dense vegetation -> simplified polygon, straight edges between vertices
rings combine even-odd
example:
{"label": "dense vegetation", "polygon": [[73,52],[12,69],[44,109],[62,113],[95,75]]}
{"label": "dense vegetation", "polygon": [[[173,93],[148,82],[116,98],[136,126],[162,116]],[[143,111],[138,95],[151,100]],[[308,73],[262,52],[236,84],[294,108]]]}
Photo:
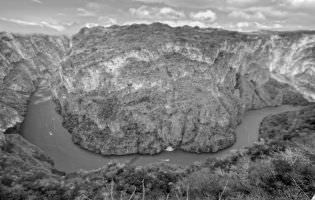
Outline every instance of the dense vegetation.
{"label": "dense vegetation", "polygon": [[315,105],[310,105],[312,106],[307,107],[296,112],[286,112],[276,115],[269,116],[264,119],[260,128],[260,133],[262,138],[266,140],[274,140],[278,141],[285,140],[289,140],[293,141],[309,146],[315,146],[315,136],[314,132],[315,128]]}
{"label": "dense vegetation", "polygon": [[[315,190],[315,146],[311,137],[314,133],[315,113],[315,107],[309,107],[299,112],[290,112],[268,117],[263,121],[260,131],[263,141],[243,150],[234,153],[226,158],[218,159],[210,159],[203,163],[196,163],[190,167],[184,168],[162,164],[148,167],[131,167],[113,163],[94,171],[86,172],[82,171],[68,174],[64,174],[54,169],[48,172],[41,166],[34,166],[34,160],[49,162],[46,158],[37,153],[35,159],[18,151],[14,144],[9,141],[1,148],[0,167],[0,199],[122,199],[226,199],[243,200],[249,199],[260,200],[267,199],[284,200],[289,199],[304,200],[311,199]],[[301,120],[293,126],[291,120]],[[301,131],[309,134],[296,134]],[[309,140],[302,140],[306,136]],[[290,128],[285,128],[290,124]],[[275,131],[279,132],[278,136]]]}

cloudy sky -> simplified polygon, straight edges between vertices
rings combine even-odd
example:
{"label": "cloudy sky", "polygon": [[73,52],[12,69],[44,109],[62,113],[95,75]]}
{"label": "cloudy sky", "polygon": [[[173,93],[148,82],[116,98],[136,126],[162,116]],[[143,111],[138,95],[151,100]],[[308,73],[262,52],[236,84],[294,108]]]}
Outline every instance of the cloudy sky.
{"label": "cloudy sky", "polygon": [[81,27],[85,26],[89,27],[98,25],[105,26],[116,24],[122,25],[136,23],[146,23],[159,22],[166,23],[172,26],[179,26],[186,25],[204,27],[213,27],[243,31],[249,31],[263,29],[285,30],[302,29],[311,29],[315,30],[315,0],[0,0],[0,31],[21,32],[40,32],[54,34],[72,34],[78,31]]}

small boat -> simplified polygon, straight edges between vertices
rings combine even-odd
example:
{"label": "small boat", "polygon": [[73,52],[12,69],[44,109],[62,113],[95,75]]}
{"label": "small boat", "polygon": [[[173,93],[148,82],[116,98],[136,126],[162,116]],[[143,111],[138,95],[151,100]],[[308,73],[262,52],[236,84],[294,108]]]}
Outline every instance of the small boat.
{"label": "small boat", "polygon": [[169,159],[164,159],[161,161],[165,162],[169,162],[171,160]]}
{"label": "small boat", "polygon": [[52,137],[53,133],[52,131],[51,131],[49,131],[49,135],[51,135]]}
{"label": "small boat", "polygon": [[168,146],[165,150],[170,152],[174,151],[174,148],[170,146]]}

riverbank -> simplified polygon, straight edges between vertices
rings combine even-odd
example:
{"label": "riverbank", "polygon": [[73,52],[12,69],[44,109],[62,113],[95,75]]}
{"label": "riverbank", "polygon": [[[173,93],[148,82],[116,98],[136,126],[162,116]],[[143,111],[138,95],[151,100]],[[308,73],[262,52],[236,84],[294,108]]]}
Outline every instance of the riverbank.
{"label": "riverbank", "polygon": [[197,162],[203,162],[209,158],[218,158],[226,156],[231,152],[251,145],[258,140],[258,131],[260,123],[266,116],[283,112],[296,110],[301,107],[287,106],[272,107],[259,110],[255,110],[245,113],[242,123],[236,128],[236,135],[237,139],[235,144],[229,148],[220,151],[216,153],[208,153],[196,154],[177,150],[172,152],[165,152],[155,155],[138,155],[116,156],[103,156],[86,151],[73,143],[70,135],[62,125],[62,118],[55,110],[55,105],[51,99],[47,88],[40,88],[33,96],[29,105],[27,115],[23,124],[22,135],[29,141],[40,148],[55,161],[55,167],[59,170],[67,172],[71,172],[82,169],[87,170],[97,169],[112,161],[116,161],[122,163],[128,163],[134,166],[143,166],[155,163],[165,163],[174,164],[182,166],[187,166]]}
{"label": "riverbank", "polygon": [[[224,158],[216,158],[208,159],[204,162],[187,166],[177,166],[163,164],[133,167],[114,163],[106,165],[99,169],[90,171],[80,171],[64,174],[56,173],[48,168],[49,162],[39,149],[33,146],[31,151],[26,152],[21,150],[25,145],[18,145],[16,139],[20,138],[23,143],[28,143],[21,137],[11,135],[7,140],[6,145],[0,149],[1,156],[0,161],[0,199],[23,199],[27,197],[37,199],[110,199],[114,200],[147,199],[167,199],[171,200],[204,199],[229,199],[240,200],[267,199],[282,200],[286,199],[299,200],[310,200],[315,189],[314,151],[300,144],[296,144],[291,141],[270,141],[266,143],[262,142],[233,153]],[[37,161],[39,165],[35,165],[33,161]]]}

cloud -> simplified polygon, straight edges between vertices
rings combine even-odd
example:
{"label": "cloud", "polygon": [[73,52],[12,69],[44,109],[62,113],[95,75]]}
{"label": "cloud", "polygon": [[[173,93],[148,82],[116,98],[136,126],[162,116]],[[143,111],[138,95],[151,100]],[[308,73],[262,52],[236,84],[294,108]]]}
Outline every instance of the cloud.
{"label": "cloud", "polygon": [[104,26],[109,26],[113,25],[118,24],[117,19],[112,18],[103,16],[99,16],[101,17],[98,17],[98,21]]}
{"label": "cloud", "polygon": [[65,30],[65,27],[63,25],[53,24],[45,21],[37,22],[27,21],[16,19],[10,19],[2,17],[0,17],[0,20],[17,24],[21,25],[32,26],[36,26],[50,28],[56,30],[60,32]]}
{"label": "cloud", "polygon": [[97,15],[93,12],[87,10],[83,8],[77,8],[78,15],[80,16],[89,17]]}
{"label": "cloud", "polygon": [[159,12],[160,12],[160,14],[167,16],[171,16],[177,18],[181,18],[185,17],[185,14],[183,12],[174,10],[173,8],[168,7],[164,7],[162,8],[161,8]]}
{"label": "cloud", "polygon": [[85,23],[84,26],[88,28],[95,27],[95,26],[99,26],[108,27],[119,23],[117,21],[116,19],[103,16],[99,16],[101,17],[98,17],[98,22],[100,23],[91,22]]}
{"label": "cloud", "polygon": [[[15,26],[6,26],[8,24],[1,21],[0,28],[4,30],[27,32],[31,30],[47,31],[56,30],[61,32],[74,33],[80,26],[96,24],[103,26],[107,26],[115,24],[123,24],[127,22],[160,22],[175,26],[185,25],[205,27],[219,27],[238,30],[250,30],[266,28],[286,30],[301,29],[315,29],[314,19],[315,7],[315,0],[192,0],[88,0],[78,0],[61,1],[55,6],[48,7],[40,4],[41,3],[46,4],[55,0],[25,0],[32,5],[26,10],[21,9],[23,4],[14,3],[0,9],[1,16],[12,23],[24,25],[19,27]],[[76,21],[77,25],[68,26],[65,22],[69,21]],[[42,6],[42,12],[37,12],[38,6]],[[44,26],[47,30],[37,28]],[[14,17],[10,15],[14,12]]]}
{"label": "cloud", "polygon": [[22,25],[35,26],[39,26],[39,25],[38,23],[26,21],[17,19],[10,19],[1,17],[0,20],[14,23]]}
{"label": "cloud", "polygon": [[197,8],[201,9],[213,7],[217,5],[222,5],[223,2],[224,4],[226,0],[131,0],[134,2],[138,2],[146,4],[162,4],[173,7],[180,8],[178,7],[191,9],[193,8]]}
{"label": "cloud", "polygon": [[248,12],[254,12],[252,13],[259,12],[260,12],[264,14],[265,15],[272,17],[281,18],[286,17],[289,13],[286,11],[278,9],[277,8],[268,6],[269,7],[251,7],[244,9]]}
{"label": "cloud", "polygon": [[66,29],[65,28],[63,25],[53,24],[50,23],[45,21],[41,21],[40,24],[42,26],[48,27],[49,28],[54,29],[60,32]]}
{"label": "cloud", "polygon": [[238,22],[236,25],[236,27],[240,28],[243,29],[241,28],[246,28],[250,26],[250,23],[248,22]]}
{"label": "cloud", "polygon": [[148,6],[142,6],[138,8],[130,8],[129,11],[131,14],[140,18],[150,18],[154,16],[151,15],[152,11],[151,11],[146,7]]}
{"label": "cloud", "polygon": [[101,26],[99,24],[95,23],[86,23],[84,26],[88,28],[96,27],[97,26]]}
{"label": "cloud", "polygon": [[258,0],[227,0],[226,2],[229,4],[234,4],[232,5],[239,4],[237,5],[241,4],[243,5],[246,4],[253,4],[257,3]]}
{"label": "cloud", "polygon": [[283,28],[283,25],[282,25],[278,23],[268,23],[270,24],[264,23],[255,22],[241,21],[243,22],[239,22],[234,25],[230,25],[229,27],[230,29],[244,32],[260,30],[267,30],[274,29],[278,29],[278,30]]}
{"label": "cloud", "polygon": [[209,27],[204,23],[199,21],[183,20],[178,20],[174,21],[170,20],[166,20],[162,21],[159,22],[166,24],[167,24],[172,27],[175,27],[186,26],[184,25],[193,27],[197,26],[201,28],[204,28]]}
{"label": "cloud", "polygon": [[44,3],[40,0],[30,0],[35,3],[41,4]]}
{"label": "cloud", "polygon": [[176,19],[183,18],[185,17],[185,13],[181,11],[178,11],[172,8],[168,7],[164,7],[160,8],[156,7],[149,7],[144,5],[137,8],[130,8],[129,11],[132,15],[139,18],[154,19],[160,19],[164,18],[171,19]]}
{"label": "cloud", "polygon": [[128,21],[124,23],[123,24],[123,25],[140,24],[151,24],[155,22],[157,22],[161,23],[166,24],[172,27],[188,26],[194,27],[197,26],[201,28],[204,28],[209,27],[208,25],[204,23],[199,21],[187,20],[157,20],[153,22],[148,20],[135,20],[133,21]]}
{"label": "cloud", "polygon": [[196,12],[194,13],[195,12],[190,13],[190,17],[195,20],[205,21],[209,21],[211,22],[215,21],[217,17],[215,12],[211,11],[213,10],[208,9],[208,10]]}
{"label": "cloud", "polygon": [[91,9],[95,9],[95,10],[100,8],[103,6],[101,4],[94,2],[88,2],[86,5],[86,7]]}
{"label": "cloud", "polygon": [[285,0],[286,2],[292,6],[297,8],[304,7],[315,7],[315,0]]}
{"label": "cloud", "polygon": [[259,29],[279,29],[283,28],[283,25],[277,23],[269,25],[262,24],[257,22],[255,22],[256,27]]}
{"label": "cloud", "polygon": [[238,18],[250,20],[265,20],[266,18],[264,14],[260,12],[254,12],[238,11],[234,11],[227,15],[232,18]]}

